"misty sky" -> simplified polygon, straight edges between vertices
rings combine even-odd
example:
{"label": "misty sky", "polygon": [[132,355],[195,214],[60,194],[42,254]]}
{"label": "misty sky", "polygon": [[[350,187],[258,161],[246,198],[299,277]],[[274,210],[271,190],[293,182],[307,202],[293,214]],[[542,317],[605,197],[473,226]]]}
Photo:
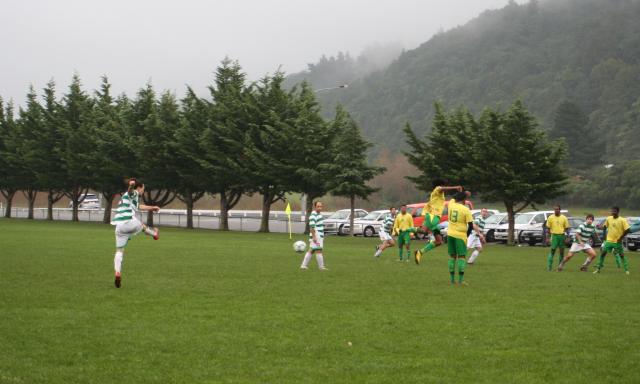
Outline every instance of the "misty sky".
{"label": "misty sky", "polygon": [[331,55],[346,50],[356,57],[367,46],[376,43],[400,42],[408,50],[426,41],[440,29],[446,30],[466,22],[484,10],[504,7],[508,0],[315,0],[200,0],[165,1],[161,0],[30,0],[20,1],[0,0],[0,34],[2,41],[0,60],[0,94],[6,101],[12,97],[18,105],[23,103],[29,84],[33,84],[39,93],[49,79],[54,78],[58,85],[59,94],[66,90],[70,78],[77,70],[87,91],[97,88],[102,73],[108,75],[116,93],[125,92],[131,96],[150,79],[157,90],[170,89],[182,97],[187,83],[202,94],[211,80],[213,70],[225,56],[238,60],[252,81],[280,67],[289,74],[306,68],[306,63],[315,62],[323,54]]}

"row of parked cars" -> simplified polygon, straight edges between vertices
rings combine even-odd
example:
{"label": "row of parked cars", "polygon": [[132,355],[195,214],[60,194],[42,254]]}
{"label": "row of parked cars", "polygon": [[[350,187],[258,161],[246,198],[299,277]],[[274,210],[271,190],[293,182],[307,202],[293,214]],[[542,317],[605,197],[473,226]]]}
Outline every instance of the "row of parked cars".
{"label": "row of parked cars", "polygon": [[[514,236],[517,242],[533,246],[537,244],[548,246],[548,234],[545,224],[549,216],[554,215],[553,210],[519,213],[515,215]],[[362,209],[356,209],[354,219],[354,234],[366,237],[376,236],[379,232],[385,218],[390,214],[388,209],[368,212]],[[485,221],[484,234],[488,242],[506,242],[508,235],[508,223],[507,214],[494,210],[489,210],[490,215]],[[325,219],[325,232],[329,234],[347,235],[350,231],[350,209],[343,209],[335,212]],[[577,229],[586,219],[582,218],[569,216],[567,211],[563,209],[562,214],[567,215],[570,226],[567,242],[569,246]],[[422,210],[425,204],[412,204],[407,206],[407,211],[413,216],[414,226],[421,226],[423,221]],[[623,241],[623,245],[631,251],[640,250],[640,233],[628,234]],[[605,234],[602,226],[607,217],[596,217],[594,223],[600,241],[593,241],[593,246],[599,246],[604,239]],[[446,241],[448,218],[445,211],[441,219],[440,229]],[[640,217],[626,217],[630,224],[640,221]],[[474,218],[480,215],[480,210],[471,210]]]}

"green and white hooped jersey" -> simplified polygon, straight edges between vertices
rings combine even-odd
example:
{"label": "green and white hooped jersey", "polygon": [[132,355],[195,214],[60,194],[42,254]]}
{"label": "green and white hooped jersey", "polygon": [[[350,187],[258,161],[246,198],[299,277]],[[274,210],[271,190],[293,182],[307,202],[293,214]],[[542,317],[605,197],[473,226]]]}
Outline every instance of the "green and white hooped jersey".
{"label": "green and white hooped jersey", "polygon": [[382,231],[386,233],[387,234],[391,234],[393,228],[394,220],[394,216],[390,214],[385,217],[385,218],[382,225]]}
{"label": "green and white hooped jersey", "polygon": [[[315,229],[316,233],[318,237],[323,238],[324,236],[324,217],[320,214],[315,211],[314,211],[310,214],[309,219],[309,227]],[[310,234],[310,240],[312,237],[310,232]]]}
{"label": "green and white hooped jersey", "polygon": [[125,192],[122,196],[116,210],[116,213],[112,221],[113,224],[117,224],[119,222],[130,220],[135,216],[135,212],[139,211],[138,210],[139,204],[139,196],[138,192],[134,190],[131,193]]}
{"label": "green and white hooped jersey", "polygon": [[580,224],[574,235],[574,240],[573,238],[574,243],[579,241],[575,235],[578,233],[583,241],[587,241],[591,238],[594,237],[595,231],[595,226],[584,223]]}
{"label": "green and white hooped jersey", "polygon": [[474,221],[476,225],[481,229],[479,230],[484,230],[485,224],[485,220],[481,217],[483,216],[478,216]]}

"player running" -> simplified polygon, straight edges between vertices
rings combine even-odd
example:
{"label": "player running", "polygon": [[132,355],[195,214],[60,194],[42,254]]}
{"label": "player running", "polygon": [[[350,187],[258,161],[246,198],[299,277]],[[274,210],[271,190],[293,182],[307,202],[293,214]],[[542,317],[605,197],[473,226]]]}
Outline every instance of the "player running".
{"label": "player running", "polygon": [[629,275],[628,262],[624,255],[624,249],[622,245],[622,240],[630,231],[630,227],[627,220],[624,218],[619,216],[619,207],[615,206],[611,208],[611,216],[608,217],[603,225],[607,231],[606,240],[602,246],[599,261],[596,266],[595,274],[599,274],[604,265],[604,260],[607,253],[612,252],[620,258],[626,274]]}
{"label": "player running", "polygon": [[[473,265],[475,261],[483,249],[482,245],[484,241],[473,231],[469,236],[467,242],[467,249],[474,249],[467,263]],[[487,208],[483,208],[480,215],[474,220],[474,224],[479,228],[481,232],[484,230],[485,224],[485,220],[489,215]]]}
{"label": "player running", "polygon": [[[445,182],[442,180],[435,180],[433,184],[434,188],[430,195],[430,199],[425,205],[423,209],[424,220],[422,228],[423,232],[430,232],[434,235],[434,240],[429,241],[424,247],[414,252],[414,260],[416,264],[420,264],[423,254],[442,244],[442,238],[438,226],[444,208],[445,200],[445,191],[450,191],[454,190],[458,191],[462,191],[462,186],[445,186]],[[459,201],[465,201],[467,195],[465,193],[465,198]]]}
{"label": "player running", "polygon": [[379,236],[382,244],[376,246],[376,251],[374,255],[375,257],[379,257],[385,249],[395,246],[395,242],[391,234],[393,230],[394,224],[394,220],[396,216],[396,207],[389,207],[390,214],[386,216],[383,222],[379,232]]}
{"label": "player running", "polygon": [[567,217],[561,213],[561,208],[559,204],[554,207],[554,215],[549,216],[545,225],[551,231],[551,248],[547,258],[547,271],[552,271],[553,260],[557,248],[559,251],[559,264],[561,263],[564,257],[565,239],[565,233],[569,227],[569,223]]}
{"label": "player running", "polygon": [[449,219],[448,234],[448,253],[450,257],[448,264],[451,284],[455,284],[455,269],[457,263],[458,271],[458,283],[465,286],[464,277],[466,263],[467,239],[467,235],[473,231],[480,240],[484,242],[484,236],[480,230],[479,226],[473,222],[473,218],[469,209],[464,205],[456,202],[459,201],[464,202],[467,195],[463,190],[454,195],[454,198],[449,201],[448,208]]}
{"label": "player running", "polygon": [[127,192],[123,193],[117,208],[116,213],[111,222],[115,227],[116,251],[114,259],[115,279],[115,288],[121,288],[121,270],[125,247],[130,239],[134,236],[143,231],[148,235],[153,237],[154,241],[159,239],[159,232],[157,228],[152,228],[141,222],[135,215],[137,211],[152,211],[157,212],[161,209],[157,206],[148,206],[139,203],[140,196],[144,193],[145,187],[143,183],[132,178],[128,183],[128,188]]}
{"label": "player running", "polygon": [[393,234],[397,235],[398,241],[397,240],[399,255],[399,261],[403,261],[403,245],[406,249],[406,260],[408,263],[410,256],[410,244],[412,233],[415,233],[415,229],[413,225],[413,218],[411,214],[407,213],[407,207],[405,203],[401,207],[401,213],[396,215],[393,226]]}
{"label": "player running", "polygon": [[582,266],[586,268],[597,255],[589,242],[589,240],[597,241],[596,227],[593,224],[594,218],[594,214],[587,214],[585,223],[580,224],[574,235],[574,237],[572,245],[567,256],[563,258],[563,259],[558,266],[558,272],[563,271],[565,265],[574,255],[576,253],[584,251],[588,255],[587,260]]}
{"label": "player running", "polygon": [[314,204],[314,209],[309,218],[309,248],[303,259],[300,269],[303,270],[308,270],[308,265],[314,253],[315,255],[318,266],[321,271],[326,271],[329,269],[324,266],[323,252],[324,232],[324,218],[321,214],[323,207],[323,203],[317,200]]}

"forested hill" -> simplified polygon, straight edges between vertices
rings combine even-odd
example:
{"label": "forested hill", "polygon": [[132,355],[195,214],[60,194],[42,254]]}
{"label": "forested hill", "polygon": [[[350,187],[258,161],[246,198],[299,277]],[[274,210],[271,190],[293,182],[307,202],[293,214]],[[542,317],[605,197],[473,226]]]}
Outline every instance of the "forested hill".
{"label": "forested hill", "polygon": [[[640,0],[547,0],[518,4],[513,1],[500,10],[486,11],[465,25],[437,35],[417,48],[403,53],[386,68],[355,81],[346,89],[317,93],[329,115],[337,101],[342,102],[361,125],[367,137],[382,147],[398,150],[405,147],[405,138],[401,130],[407,120],[420,135],[430,127],[434,101],[441,100],[448,109],[464,104],[477,113],[486,105],[507,107],[517,98],[522,99],[526,106],[553,135],[593,137],[585,151],[594,151],[593,163],[640,156]],[[562,121],[583,121],[585,126],[563,126]],[[308,77],[313,85],[314,75],[312,67]],[[324,85],[328,82],[327,75],[323,74]]]}

